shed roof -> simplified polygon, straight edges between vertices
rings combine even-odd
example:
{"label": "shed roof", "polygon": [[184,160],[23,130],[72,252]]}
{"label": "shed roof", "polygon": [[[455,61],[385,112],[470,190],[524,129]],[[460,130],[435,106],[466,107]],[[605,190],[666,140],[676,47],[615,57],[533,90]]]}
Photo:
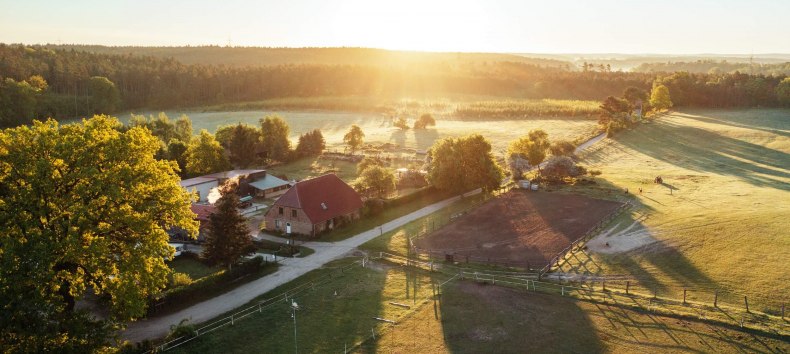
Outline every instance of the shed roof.
{"label": "shed roof", "polygon": [[196,177],[180,181],[180,185],[185,188],[211,182],[217,181],[217,178],[215,178],[204,176],[200,176],[202,177]]}
{"label": "shed roof", "polygon": [[278,206],[302,209],[310,221],[314,224],[339,216],[348,214],[362,207],[361,197],[347,184],[334,174],[327,174],[322,176],[298,182],[292,187],[275,202],[273,206]]}
{"label": "shed roof", "polygon": [[215,173],[202,176],[202,177],[222,179],[228,179],[240,176],[248,175],[258,173],[264,172],[267,170],[253,169],[243,169],[241,170],[232,170]]}
{"label": "shed roof", "polygon": [[289,182],[268,174],[263,178],[253,182],[250,182],[249,185],[257,189],[261,190],[265,190],[282,186],[290,184]]}

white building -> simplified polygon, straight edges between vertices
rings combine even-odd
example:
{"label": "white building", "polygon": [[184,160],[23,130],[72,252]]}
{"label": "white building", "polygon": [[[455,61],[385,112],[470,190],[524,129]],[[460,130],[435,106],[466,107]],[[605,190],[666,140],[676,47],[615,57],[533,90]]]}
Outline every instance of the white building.
{"label": "white building", "polygon": [[180,186],[190,192],[196,192],[198,196],[198,202],[206,202],[211,189],[219,186],[219,181],[217,178],[207,177],[196,177],[180,181]]}

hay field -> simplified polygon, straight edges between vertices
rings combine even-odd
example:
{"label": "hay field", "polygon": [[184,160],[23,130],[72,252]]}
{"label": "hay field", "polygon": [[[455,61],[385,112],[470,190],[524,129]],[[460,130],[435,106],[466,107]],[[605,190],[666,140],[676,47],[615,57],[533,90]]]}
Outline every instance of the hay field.
{"label": "hay field", "polygon": [[[715,291],[720,290],[720,300],[744,306],[743,296],[748,296],[752,309],[777,314],[782,303],[790,301],[790,161],[790,110],[755,110],[734,111],[694,111],[674,113],[620,134],[593,147],[581,155],[582,163],[604,172],[595,187],[567,187],[566,192],[624,199],[623,189],[628,188],[636,206],[631,213],[616,220],[611,229],[590,243],[587,252],[577,255],[561,270],[570,273],[631,276],[665,294],[679,296],[683,288],[693,289],[691,293],[712,298]],[[662,176],[664,184],[653,184],[654,176]]]}

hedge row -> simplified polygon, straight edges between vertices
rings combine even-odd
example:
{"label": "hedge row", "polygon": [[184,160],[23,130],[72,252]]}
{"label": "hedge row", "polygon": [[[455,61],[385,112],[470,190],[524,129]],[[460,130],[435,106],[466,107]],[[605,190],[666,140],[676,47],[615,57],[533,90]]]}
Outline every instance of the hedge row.
{"label": "hedge row", "polygon": [[151,301],[148,308],[149,315],[155,313],[159,310],[168,307],[172,304],[180,304],[178,305],[191,304],[209,298],[226,291],[228,285],[244,277],[252,275],[264,269],[264,259],[260,256],[256,256],[237,265],[229,271],[223,270],[211,275],[195,280],[189,285],[179,287],[167,290]]}

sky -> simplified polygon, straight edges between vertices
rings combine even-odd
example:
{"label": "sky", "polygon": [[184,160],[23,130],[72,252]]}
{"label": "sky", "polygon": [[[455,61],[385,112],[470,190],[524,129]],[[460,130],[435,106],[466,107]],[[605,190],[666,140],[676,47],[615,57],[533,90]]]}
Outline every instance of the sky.
{"label": "sky", "polygon": [[278,0],[242,1],[170,0],[164,1],[84,0],[43,1],[39,0],[0,0],[0,43],[42,44],[46,43],[156,46],[217,45],[282,47],[368,47],[405,50],[438,51],[533,53],[634,53],[689,54],[707,53],[734,54],[790,53],[790,0],[655,0],[651,1],[631,0],[522,0],[456,1],[408,0],[385,1],[369,0]]}

